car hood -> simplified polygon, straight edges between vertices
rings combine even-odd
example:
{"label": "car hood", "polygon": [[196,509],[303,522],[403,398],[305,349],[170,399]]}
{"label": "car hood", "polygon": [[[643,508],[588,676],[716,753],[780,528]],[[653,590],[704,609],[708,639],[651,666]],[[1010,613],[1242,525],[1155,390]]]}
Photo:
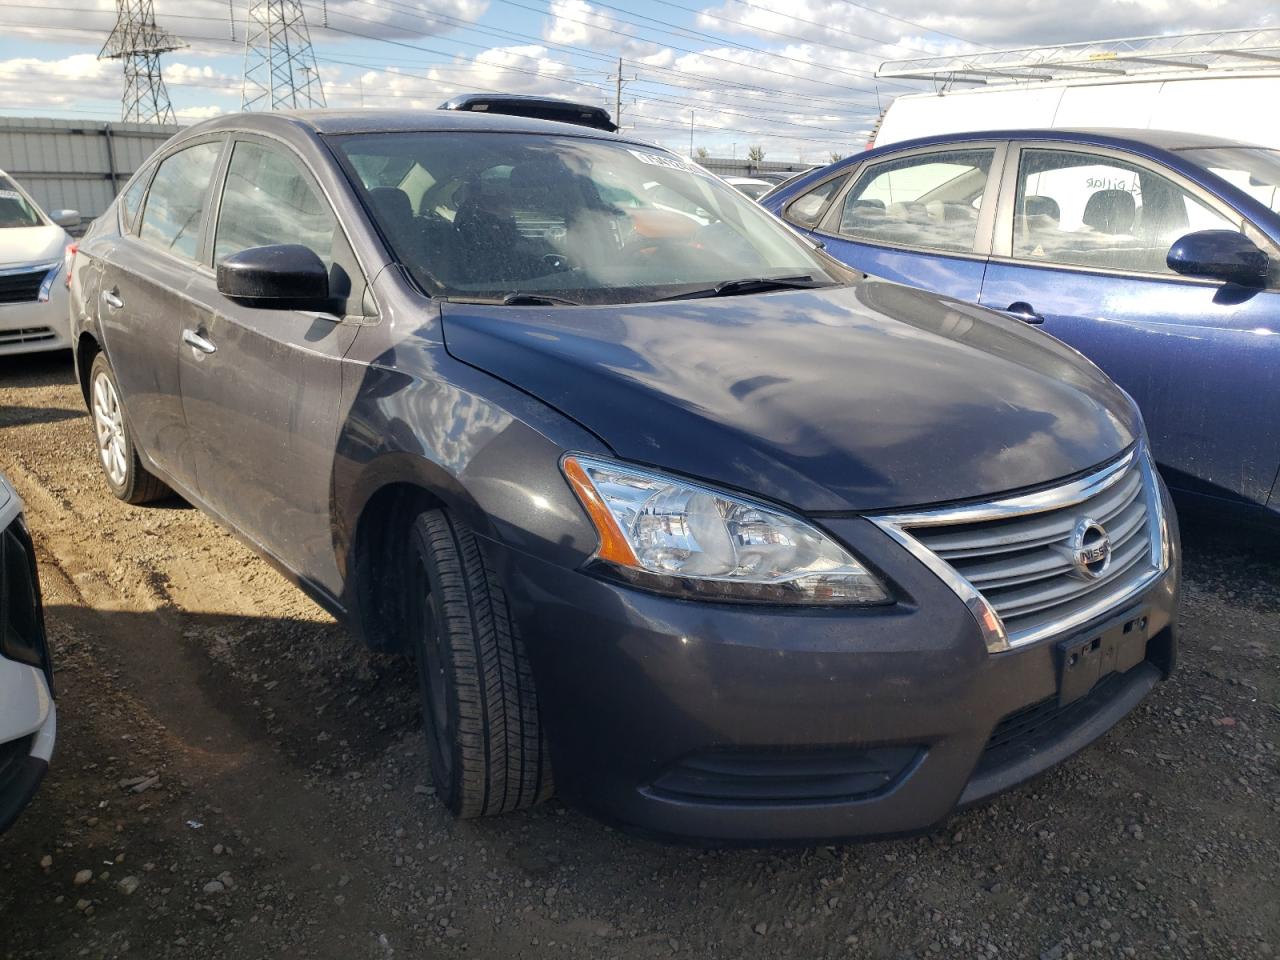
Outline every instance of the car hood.
{"label": "car hood", "polygon": [[43,225],[32,227],[18,227],[0,228],[0,268],[61,260],[64,253],[67,235],[64,229],[55,225]]}
{"label": "car hood", "polygon": [[504,307],[449,303],[443,306],[444,339],[451,355],[523,389],[578,421],[608,444],[618,456],[777,500],[805,511],[863,511],[967,499],[1040,484],[1088,469],[1124,451],[1141,433],[1140,420],[1129,398],[1086,359],[1040,331],[980,308],[891,283],[868,280],[851,287],[604,307]]}

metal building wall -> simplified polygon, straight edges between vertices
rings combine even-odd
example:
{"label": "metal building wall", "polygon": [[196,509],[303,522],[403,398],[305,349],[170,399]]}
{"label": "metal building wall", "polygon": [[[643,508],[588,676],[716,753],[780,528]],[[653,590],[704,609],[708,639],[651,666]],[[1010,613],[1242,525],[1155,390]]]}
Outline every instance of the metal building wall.
{"label": "metal building wall", "polygon": [[778,161],[750,161],[746,159],[737,159],[709,157],[695,160],[698,164],[722,177],[733,176],[749,177],[758,172],[798,172],[810,169],[814,164]]}
{"label": "metal building wall", "polygon": [[135,170],[159,147],[181,128],[177,126],[35,118],[0,118],[0,169],[19,182],[46,211],[69,208],[79,210],[86,222],[102,213]]}

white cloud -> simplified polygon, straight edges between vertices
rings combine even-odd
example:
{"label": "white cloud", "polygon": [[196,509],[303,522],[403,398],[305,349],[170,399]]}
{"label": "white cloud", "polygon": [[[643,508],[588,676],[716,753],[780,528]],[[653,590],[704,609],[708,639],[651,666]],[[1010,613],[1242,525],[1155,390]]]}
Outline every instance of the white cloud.
{"label": "white cloud", "polygon": [[552,43],[587,47],[633,58],[655,54],[662,50],[661,45],[655,42],[628,38],[637,31],[634,25],[621,22],[610,14],[582,0],[549,0],[548,17],[543,29],[543,38]]}
{"label": "white cloud", "polygon": [[97,60],[95,54],[78,54],[54,60],[25,57],[0,61],[0,102],[29,109],[50,108],[63,109],[86,98],[117,100],[119,96],[118,82],[119,68],[116,64]]}
{"label": "white cloud", "polygon": [[497,91],[523,94],[557,96],[600,103],[600,90],[576,79],[574,68],[556,58],[541,45],[523,45],[487,49],[470,58],[459,57],[447,64],[435,65],[423,70],[393,67],[382,70],[327,72],[324,79],[327,100],[330,106],[350,108],[361,105],[382,108],[433,108],[443,101],[461,93]]}

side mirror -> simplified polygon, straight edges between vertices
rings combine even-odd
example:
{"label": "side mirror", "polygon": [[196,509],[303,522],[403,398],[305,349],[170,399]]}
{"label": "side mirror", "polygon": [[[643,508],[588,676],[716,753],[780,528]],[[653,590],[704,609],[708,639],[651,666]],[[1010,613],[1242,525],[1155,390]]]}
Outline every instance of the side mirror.
{"label": "side mirror", "polygon": [[1205,230],[1187,234],[1177,240],[1169,250],[1166,261],[1169,268],[1182,275],[1209,279],[1253,287],[1265,286],[1270,262],[1267,254],[1241,233],[1229,230]]}
{"label": "side mirror", "polygon": [[280,244],[249,248],[227,257],[217,265],[216,281],[219,292],[231,299],[251,302],[255,306],[280,309],[326,309],[330,304],[329,273],[319,256],[308,247],[296,244]]}
{"label": "side mirror", "polygon": [[64,228],[71,229],[80,226],[82,220],[82,216],[78,210],[70,209],[61,209],[55,211],[51,214],[51,218],[56,225]]}

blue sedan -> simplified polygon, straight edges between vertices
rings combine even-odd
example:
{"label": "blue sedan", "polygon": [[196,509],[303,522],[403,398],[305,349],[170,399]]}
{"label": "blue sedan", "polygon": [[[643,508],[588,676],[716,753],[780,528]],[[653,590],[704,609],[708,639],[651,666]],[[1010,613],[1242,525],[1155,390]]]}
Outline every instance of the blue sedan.
{"label": "blue sedan", "polygon": [[1189,134],[1136,131],[1037,130],[955,134],[898,143],[854,156],[800,178],[765,197],[762,204],[846,263],[870,274],[982,304],[1037,325],[1086,354],[1134,397],[1145,415],[1153,446],[1170,486],[1194,502],[1280,519],[1280,151]]}

